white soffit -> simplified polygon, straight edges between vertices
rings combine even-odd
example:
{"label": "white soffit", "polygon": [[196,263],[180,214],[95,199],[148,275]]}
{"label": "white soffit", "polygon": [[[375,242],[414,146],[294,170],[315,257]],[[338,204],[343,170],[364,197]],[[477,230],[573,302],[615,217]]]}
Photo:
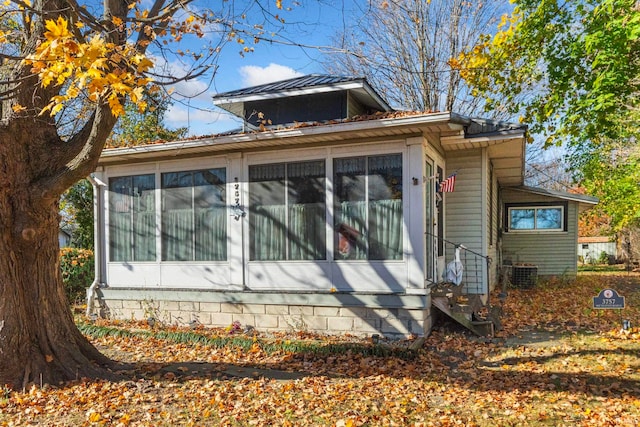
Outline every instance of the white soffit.
{"label": "white soffit", "polygon": [[466,138],[463,132],[460,132],[456,135],[441,137],[441,146],[447,151],[466,150],[476,148],[482,148],[505,143],[506,142],[517,140],[524,141],[524,131],[516,131],[518,132],[500,133],[492,135],[482,135],[467,137]]}

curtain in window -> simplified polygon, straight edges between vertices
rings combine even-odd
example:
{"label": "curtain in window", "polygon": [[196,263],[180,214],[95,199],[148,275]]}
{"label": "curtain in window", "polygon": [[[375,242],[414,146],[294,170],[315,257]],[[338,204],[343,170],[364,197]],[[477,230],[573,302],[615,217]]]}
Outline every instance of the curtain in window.
{"label": "curtain in window", "polygon": [[110,255],[111,261],[130,261],[131,233],[132,226],[131,221],[131,216],[129,212],[117,212],[111,211],[109,218],[109,233]]}
{"label": "curtain in window", "polygon": [[223,205],[210,208],[196,210],[195,219],[195,260],[218,261],[223,261],[227,259],[227,210]]}
{"label": "curtain in window", "polygon": [[155,212],[143,212],[133,213],[133,222],[131,212],[111,212],[109,217],[110,255],[111,261],[151,261],[155,260],[155,238],[156,234],[155,227]]}
{"label": "curtain in window", "polygon": [[334,160],[334,173],[337,174],[362,175],[366,173],[366,157],[355,157],[353,158],[342,158]]}
{"label": "curtain in window", "polygon": [[155,178],[154,174],[118,177],[109,179],[109,245],[111,261],[154,261],[156,257],[155,244],[156,229],[155,216]]}
{"label": "curtain in window", "polygon": [[163,236],[162,243],[162,259],[168,261],[188,261],[192,260],[193,221],[193,213],[191,209],[175,209],[163,212],[162,225],[162,232]]}
{"label": "curtain in window", "polygon": [[289,259],[294,260],[314,260],[325,259],[325,209],[324,204],[317,203],[315,204],[297,204],[289,206]]}
{"label": "curtain in window", "polygon": [[251,213],[251,225],[250,234],[253,240],[251,246],[252,253],[251,260],[284,260],[286,255],[286,206],[282,205],[255,206]]}
{"label": "curtain in window", "polygon": [[163,213],[163,260],[170,261],[223,261],[227,259],[226,212],[225,207],[212,207],[214,208],[199,209],[195,213],[190,209],[175,209]]}
{"label": "curtain in window", "polygon": [[403,223],[402,200],[403,196],[402,179],[402,156],[398,154],[390,155],[372,156],[368,158],[368,164],[369,222],[369,260],[391,260],[402,259],[402,235]]}
{"label": "curtain in window", "polygon": [[379,260],[389,259],[392,260],[402,259],[402,241],[403,219],[402,200],[379,200],[371,203],[369,213],[369,229],[370,259]]}
{"label": "curtain in window", "polygon": [[[252,217],[251,235],[253,239],[252,246],[252,260],[316,260],[325,258],[325,211],[324,204],[297,204],[291,206],[287,209],[284,205],[257,206],[252,212]],[[287,258],[287,244],[289,254]],[[287,225],[287,212],[289,216]]]}
{"label": "curtain in window", "polygon": [[227,259],[227,211],[225,203],[225,190],[226,172],[224,168],[204,170],[162,173],[162,261],[223,261]]}
{"label": "curtain in window", "polygon": [[351,259],[362,260],[367,259],[367,251],[366,244],[367,238],[366,234],[367,212],[367,203],[364,201],[344,201],[339,205],[339,209],[335,213],[337,221],[335,230],[336,234],[336,259]]}
{"label": "curtain in window", "polygon": [[402,155],[382,155],[380,156],[372,156],[368,158],[369,170],[369,174],[373,175],[376,174],[382,174],[384,175],[389,173],[395,169],[396,170],[401,171],[402,167]]}
{"label": "curtain in window", "polygon": [[325,161],[310,161],[249,166],[250,227],[250,260],[313,260],[326,259]]}
{"label": "curtain in window", "polygon": [[288,163],[286,168],[287,170],[287,178],[303,178],[314,177],[323,178],[325,173],[325,166],[324,161],[306,161],[308,162]]}
{"label": "curtain in window", "polygon": [[146,211],[142,212],[134,213],[133,256],[133,260],[138,261],[155,261],[156,255],[156,224],[155,211]]}
{"label": "curtain in window", "polygon": [[403,240],[402,181],[402,156],[398,154],[334,159],[334,196],[336,201],[334,213],[335,245],[335,259],[376,260],[388,260],[402,259]]}

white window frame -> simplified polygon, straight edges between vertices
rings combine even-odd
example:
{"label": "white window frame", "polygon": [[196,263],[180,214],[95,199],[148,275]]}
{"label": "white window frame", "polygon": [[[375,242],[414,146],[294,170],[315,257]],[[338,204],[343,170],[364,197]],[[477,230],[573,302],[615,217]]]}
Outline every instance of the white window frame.
{"label": "white window frame", "polygon": [[[284,202],[285,206],[289,206],[289,190],[291,183],[287,172],[289,165],[308,162],[322,162],[325,170],[323,178],[324,182],[324,218],[325,227],[324,248],[325,258],[315,259],[290,259],[290,243],[291,237],[288,232],[285,238],[286,242],[285,247],[285,255],[283,259],[271,260],[253,259],[253,255],[251,243],[253,242],[251,233],[252,233],[251,227],[248,226],[247,243],[249,250],[249,262],[302,262],[309,262],[307,261],[321,262],[327,260],[327,247],[329,243],[326,232],[327,224],[327,183],[328,179],[327,174],[327,161],[325,157],[318,157],[309,159],[293,159],[285,161],[279,161],[260,163],[256,163],[247,165],[247,184],[250,188],[252,182],[249,177],[251,168],[256,166],[280,164],[284,165],[285,173]],[[290,218],[286,213],[285,223],[288,228]],[[249,206],[249,216],[251,216],[253,206]],[[251,198],[247,197],[249,205]]]}
{"label": "white window frame", "polygon": [[[160,236],[160,251],[157,257],[161,263],[204,263],[227,262],[229,257],[228,246],[225,259],[199,260],[195,260],[196,252],[196,238],[195,227],[191,236],[190,243],[192,251],[191,256],[192,259],[186,260],[170,260],[164,259],[164,243],[163,239],[165,230],[163,228],[164,224],[165,206],[165,192],[166,188],[162,185],[162,179],[164,174],[182,173],[190,173],[192,174],[204,171],[218,169],[224,171],[225,177],[224,189],[225,203],[225,211],[228,211],[229,202],[228,201],[228,189],[230,184],[228,174],[228,168],[224,166],[216,167],[204,167],[196,169],[187,167],[176,170],[160,170],[156,175],[156,183],[160,182],[160,186],[156,186],[157,193],[157,197],[160,197],[160,219],[157,225]],[[191,192],[191,205],[188,207],[191,209],[192,219],[194,222],[195,209],[194,202],[195,188],[192,184],[190,187],[181,187],[184,188],[190,188]],[[228,243],[229,235],[229,221],[227,220],[225,226],[225,239]],[[227,217],[227,212],[224,213]]]}
{"label": "white window frame", "polygon": [[[161,177],[163,173],[197,171],[207,169],[224,168],[227,175],[227,181],[225,185],[225,189],[227,200],[227,210],[230,206],[232,182],[229,175],[230,171],[228,155],[223,157],[206,157],[197,159],[160,161],[142,164],[119,166],[109,166],[103,172],[103,177],[107,182],[111,179],[127,176],[135,176],[153,174],[155,178],[155,195],[156,231],[155,237],[156,245],[156,255],[155,260],[145,261],[126,261],[126,263],[137,264],[155,264],[159,265],[178,264],[182,265],[191,264],[225,264],[229,262],[230,252],[229,240],[231,221],[227,221],[227,260],[221,261],[172,261],[162,260],[162,198]],[[109,228],[110,219],[109,204],[109,191],[107,187],[104,210],[106,218],[105,225],[105,247],[107,263],[114,264],[122,263],[124,261],[112,261],[112,257],[110,245],[111,238]]]}
{"label": "white window frame", "polygon": [[[552,204],[548,205],[525,205],[509,206],[507,212],[507,229],[509,233],[544,233],[549,232],[553,233],[562,232],[566,232],[565,215],[565,206],[561,204]],[[543,210],[554,209],[560,209],[560,228],[537,228],[537,222],[538,216],[536,211],[545,209]],[[511,227],[512,221],[512,212],[522,210],[534,210],[534,227],[530,229],[515,229]]]}
{"label": "white window frame", "polygon": [[[390,156],[400,156],[402,181],[402,211],[403,224],[407,217],[405,204],[407,187],[405,182],[407,173],[407,166],[404,154],[401,152],[392,152],[377,154],[364,154],[349,156],[336,156],[331,159],[332,163],[331,179],[332,183],[332,191],[331,196],[335,202],[337,197],[333,187],[335,176],[335,172],[333,169],[336,160],[359,158],[363,158],[365,162],[365,201],[367,206],[366,245],[366,258],[362,259],[348,259],[344,260],[336,257],[335,252],[337,242],[334,240],[334,257],[333,261],[344,262],[358,262],[401,261],[405,258],[405,240],[404,231],[401,232],[402,244],[402,249],[400,253],[400,258],[385,258],[379,259],[375,258],[371,258],[371,251],[369,223],[370,195],[369,181],[372,175],[369,168],[369,159],[373,157]],[[336,235],[337,231],[332,223],[334,235]]]}

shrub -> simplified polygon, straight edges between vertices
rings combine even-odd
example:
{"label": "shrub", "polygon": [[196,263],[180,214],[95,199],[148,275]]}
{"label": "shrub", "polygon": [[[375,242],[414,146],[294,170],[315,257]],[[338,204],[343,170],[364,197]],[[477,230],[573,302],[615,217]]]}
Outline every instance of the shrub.
{"label": "shrub", "polygon": [[84,300],[86,295],[86,290],[91,284],[94,278],[94,256],[93,251],[86,249],[64,247],[60,250],[60,264],[63,282],[68,299],[72,303],[76,303]]}
{"label": "shrub", "polygon": [[601,264],[608,264],[609,262],[609,256],[606,251],[602,251],[598,259],[598,263]]}

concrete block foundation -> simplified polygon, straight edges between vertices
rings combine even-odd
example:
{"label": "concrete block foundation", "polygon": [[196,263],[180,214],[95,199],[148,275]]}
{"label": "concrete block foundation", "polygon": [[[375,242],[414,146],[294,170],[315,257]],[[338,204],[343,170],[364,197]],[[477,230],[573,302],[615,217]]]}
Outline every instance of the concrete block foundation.
{"label": "concrete block foundation", "polygon": [[332,293],[278,293],[264,292],[175,290],[119,288],[99,289],[95,310],[99,308],[101,316],[107,318],[140,320],[152,318],[170,325],[187,325],[194,320],[207,327],[226,327],[237,321],[244,327],[250,326],[260,331],[306,331],[324,334],[351,334],[362,336],[377,334],[390,338],[402,338],[412,335],[428,335],[432,326],[430,294],[421,295]]}

